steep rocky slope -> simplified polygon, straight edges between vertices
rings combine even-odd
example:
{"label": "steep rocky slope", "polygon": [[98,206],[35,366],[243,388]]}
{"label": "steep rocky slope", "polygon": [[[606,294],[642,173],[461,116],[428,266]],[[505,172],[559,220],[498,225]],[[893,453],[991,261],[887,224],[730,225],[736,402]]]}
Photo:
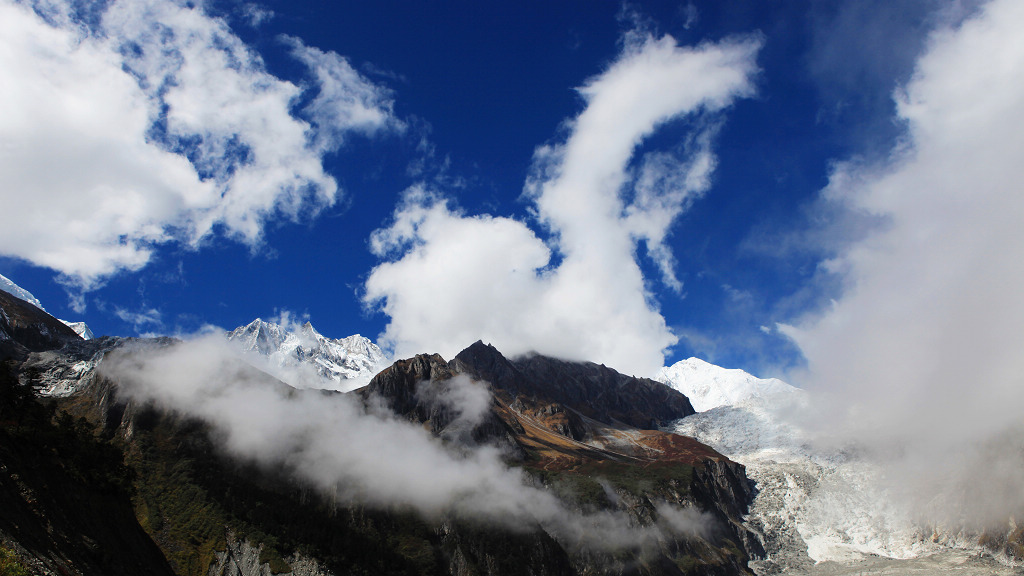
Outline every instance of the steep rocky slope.
{"label": "steep rocky slope", "polygon": [[[562,514],[605,523],[632,537],[631,544],[602,543],[597,536],[554,531],[543,522],[507,524],[457,508],[431,512],[396,504],[361,502],[341,483],[330,489],[296,473],[290,459],[257,460],[229,450],[219,423],[160,403],[126,395],[124,385],[101,372],[112,354],[129,359],[182,345],[174,340],[103,339],[84,341],[63,332],[48,339],[23,327],[35,325],[51,330],[49,321],[18,309],[7,312],[10,340],[22,347],[9,365],[10,383],[31,406],[71,413],[52,425],[74,434],[88,458],[47,448],[48,465],[39,464],[6,436],[3,441],[0,495],[17,514],[0,527],[0,538],[39,573],[95,574],[264,575],[391,574],[510,575],[741,574],[757,544],[740,525],[751,493],[742,467],[694,440],[650,428],[693,411],[685,397],[654,382],[623,376],[607,368],[538,357],[510,360],[479,342],[450,363],[437,356],[416,356],[385,369],[355,396],[371,419],[396,419],[416,425],[457,462],[480,451],[498,450],[504,463],[523,478],[524,490],[555,495]],[[339,396],[337,392],[295,389],[237,359],[225,359],[229,376],[280,398],[300,399],[313,405]],[[476,400],[459,397],[459,382],[472,381]],[[133,543],[124,553],[110,539]],[[83,489],[63,489],[86,478]],[[31,390],[48,393],[41,404]],[[327,444],[355,441],[335,436]],[[483,376],[508,385],[484,384]]]}
{"label": "steep rocky slope", "polygon": [[170,576],[174,574],[160,550],[136,521],[131,500],[133,471],[124,464],[122,449],[95,434],[95,427],[83,420],[77,420],[65,413],[58,415],[53,404],[40,402],[33,390],[41,374],[24,360],[38,354],[60,355],[59,348],[83,343],[75,332],[36,307],[0,292],[0,333],[5,338],[0,344],[7,358],[0,359],[0,544],[13,551],[32,574],[75,576],[152,574]]}
{"label": "steep rocky slope", "polygon": [[49,350],[59,348],[67,343],[82,340],[74,330],[37,307],[0,289],[0,359],[13,358],[22,360],[32,352]]}
{"label": "steep rocky slope", "polygon": [[[1,274],[0,277],[0,291],[8,294],[18,300],[28,304],[40,310],[45,312],[45,309],[40,301],[29,292]],[[92,332],[85,322],[78,321],[72,322],[64,320],[59,320],[69,327],[83,339],[90,339],[94,337]]]}
{"label": "steep rocky slope", "polygon": [[[441,438],[499,446],[516,463],[543,485],[562,494],[579,507],[591,510],[612,510],[625,513],[636,526],[658,524],[665,503],[701,512],[712,529],[708,534],[661,542],[644,552],[649,574],[674,574],[684,566],[702,573],[744,573],[748,553],[761,554],[759,541],[741,525],[754,489],[741,466],[693,439],[648,428],[694,413],[684,395],[652,381],[627,377],[605,367],[587,363],[575,363],[539,356],[507,360],[494,347],[477,342],[447,363],[439,356],[418,356],[386,368],[358,393],[367,399],[382,398],[400,415],[421,423]],[[490,408],[479,417],[469,436],[449,403],[436,401],[448,393],[452,380],[462,374],[490,384]],[[569,555],[580,573],[618,573],[597,567],[617,565],[615,559],[600,551],[590,550]]]}

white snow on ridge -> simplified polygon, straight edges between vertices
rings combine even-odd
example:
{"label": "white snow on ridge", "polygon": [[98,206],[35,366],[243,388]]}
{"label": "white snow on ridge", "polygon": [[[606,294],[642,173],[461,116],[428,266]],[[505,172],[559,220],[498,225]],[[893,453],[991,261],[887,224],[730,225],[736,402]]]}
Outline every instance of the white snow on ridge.
{"label": "white snow on ridge", "polygon": [[[45,309],[37,298],[28,291],[22,288],[6,277],[0,274],[0,289],[16,297],[29,303],[45,312]],[[85,322],[72,322],[60,319],[60,321],[71,328],[81,337],[86,341],[95,337]]]}
{"label": "white snow on ridge", "polygon": [[265,370],[290,385],[301,388],[316,388],[349,391],[365,385],[384,365],[386,359],[380,348],[367,338],[357,335],[339,339],[330,339],[323,336],[308,322],[292,330],[278,324],[257,319],[247,325],[237,328],[227,335],[228,340],[239,343],[245,351],[255,353],[247,355],[257,367]]}
{"label": "white snow on ridge", "polygon": [[95,338],[94,334],[85,322],[71,322],[64,320],[59,320],[63,323],[71,328],[81,337],[85,340],[89,340]]}
{"label": "white snow on ridge", "polygon": [[750,398],[771,396],[777,394],[791,394],[796,388],[778,379],[759,379],[740,369],[726,369],[692,357],[661,369],[653,379],[666,384],[687,396],[696,411],[701,412],[720,406],[735,405]]}
{"label": "white snow on ridge", "polygon": [[29,292],[2,275],[0,275],[0,289],[10,294],[35,306],[41,310],[45,310],[39,300]]}

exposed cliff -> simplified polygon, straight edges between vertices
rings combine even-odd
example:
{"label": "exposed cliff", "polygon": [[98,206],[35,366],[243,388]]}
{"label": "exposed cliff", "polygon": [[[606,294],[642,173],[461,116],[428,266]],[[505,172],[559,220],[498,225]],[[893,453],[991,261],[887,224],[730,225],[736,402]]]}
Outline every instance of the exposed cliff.
{"label": "exposed cliff", "polygon": [[170,576],[174,574],[161,552],[138,524],[132,506],[132,471],[124,465],[122,453],[118,447],[95,436],[92,425],[65,415],[56,417],[52,408],[38,402],[29,387],[19,383],[11,363],[0,367],[0,528],[0,539],[16,550],[24,564],[35,574],[58,574],[66,576],[131,576],[146,574]]}
{"label": "exposed cliff", "polygon": [[[441,357],[423,355],[399,362],[377,375],[359,394],[370,402],[377,398],[408,419],[423,423],[438,437],[499,445],[511,460],[535,477],[538,483],[561,494],[580,511],[615,511],[627,514],[634,526],[654,526],[663,521],[664,504],[700,511],[710,528],[705,534],[663,539],[642,549],[619,555],[585,548],[567,550],[573,569],[580,574],[673,574],[690,571],[727,574],[745,572],[748,555],[764,553],[758,541],[741,523],[753,491],[742,466],[689,438],[645,428],[694,413],[685,396],[658,383],[622,375],[606,367],[536,356],[510,361],[492,347],[477,342],[446,365]],[[448,433],[458,421],[443,398],[455,379],[468,376],[490,389],[489,410],[476,418],[476,427],[469,437]]]}
{"label": "exposed cliff", "polygon": [[74,330],[37,307],[0,289],[0,360],[11,358],[22,360],[31,352],[57,349],[70,342],[83,340]]}
{"label": "exposed cliff", "polygon": [[451,363],[452,370],[464,372],[489,383],[497,390],[505,391],[514,396],[522,395],[546,399],[571,408],[584,416],[607,423],[619,422],[640,429],[653,429],[696,412],[683,394],[650,379],[627,376],[605,366],[587,362],[571,362],[539,355],[530,355],[508,360],[493,346],[478,341],[458,354]]}

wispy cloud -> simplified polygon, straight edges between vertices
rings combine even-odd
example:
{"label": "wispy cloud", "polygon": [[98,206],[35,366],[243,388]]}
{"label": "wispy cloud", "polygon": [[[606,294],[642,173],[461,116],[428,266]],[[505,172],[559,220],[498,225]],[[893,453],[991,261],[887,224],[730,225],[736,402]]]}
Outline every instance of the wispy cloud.
{"label": "wispy cloud", "polygon": [[[681,288],[672,270],[673,258],[665,242],[671,224],[694,197],[707,190],[715,159],[710,149],[715,114],[754,90],[751,81],[760,41],[748,38],[692,47],[679,47],[673,39],[634,31],[626,35],[622,54],[608,69],[579,89],[587,108],[569,123],[568,139],[538,148],[527,191],[538,224],[552,235],[546,244],[527,223],[509,218],[465,215],[439,193],[419,187],[408,192],[391,225],[376,232],[371,245],[376,255],[390,259],[375,268],[366,282],[365,302],[379,304],[391,320],[381,340],[399,355],[429,350],[451,355],[479,338],[493,343],[508,355],[536,351],[567,358],[605,362],[627,372],[651,376],[663,363],[663,351],[677,342],[649,293],[636,258],[637,243],[644,241],[667,286]],[[646,154],[630,169],[636,146],[666,121],[682,118],[691,123],[691,137],[675,151]]]}
{"label": "wispy cloud", "polygon": [[266,22],[274,18],[275,12],[270,9],[255,3],[245,3],[239,9],[242,16],[248,25],[252,27],[257,28]]}
{"label": "wispy cloud", "polygon": [[[157,246],[174,241],[194,247],[217,233],[258,247],[267,221],[308,217],[333,204],[339,196],[338,184],[322,167],[322,154],[339,148],[348,130],[366,134],[393,126],[389,93],[360,76],[339,56],[293,42],[293,54],[311,69],[313,80],[305,89],[267,73],[260,56],[244,44],[221,19],[208,16],[201,6],[170,0],[115,1],[105,6],[95,20],[77,21],[70,5],[62,2],[15,3],[5,0],[0,5],[0,106],[5,112],[0,119],[0,187],[9,219],[0,231],[0,252],[61,272],[72,283],[87,290],[120,270],[136,270],[146,265]],[[292,106],[305,90],[315,95],[310,105],[296,113]]]}
{"label": "wispy cloud", "polygon": [[142,332],[145,327],[157,330],[163,327],[162,315],[159,310],[152,308],[144,309],[133,311],[117,306],[114,310],[114,315],[123,321],[131,324],[136,333]]}

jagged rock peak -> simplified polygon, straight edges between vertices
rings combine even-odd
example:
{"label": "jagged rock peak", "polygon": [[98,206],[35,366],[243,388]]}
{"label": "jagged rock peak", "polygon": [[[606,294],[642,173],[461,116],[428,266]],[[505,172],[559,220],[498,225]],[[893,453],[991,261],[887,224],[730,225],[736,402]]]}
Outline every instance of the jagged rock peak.
{"label": "jagged rock peak", "polygon": [[479,379],[488,381],[497,388],[506,390],[514,394],[520,392],[520,388],[528,383],[524,382],[521,374],[512,363],[491,344],[486,344],[478,340],[455,356],[449,365],[453,371],[467,373]]}
{"label": "jagged rock peak", "polygon": [[364,390],[371,392],[378,391],[390,382],[400,382],[413,387],[416,383],[424,381],[450,378],[453,374],[447,362],[440,355],[436,354],[420,354],[411,358],[398,360],[374,376]]}
{"label": "jagged rock peak", "polygon": [[520,394],[556,402],[594,419],[606,422],[618,421],[642,429],[653,429],[696,412],[685,395],[653,380],[623,375],[611,368],[590,362],[574,362],[536,354],[507,359],[494,346],[478,341],[456,355],[450,365],[453,370],[466,373],[514,396]]}

